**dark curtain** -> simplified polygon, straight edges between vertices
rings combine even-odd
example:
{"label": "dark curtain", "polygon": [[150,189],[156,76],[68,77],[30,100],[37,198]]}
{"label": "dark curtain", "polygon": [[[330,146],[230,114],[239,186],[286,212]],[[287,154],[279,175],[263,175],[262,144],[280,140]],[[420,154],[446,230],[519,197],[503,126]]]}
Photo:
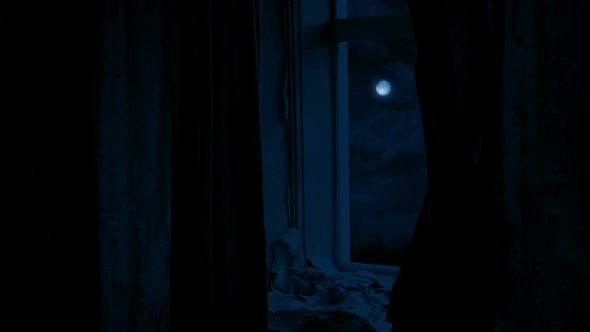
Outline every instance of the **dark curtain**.
{"label": "dark curtain", "polygon": [[175,25],[170,39],[175,41],[175,55],[171,60],[177,80],[174,90],[176,103],[173,117],[172,186],[172,241],[171,326],[173,331],[204,330],[231,330],[238,326],[255,331],[267,331],[267,317],[266,246],[263,217],[258,86],[259,82],[257,65],[259,4],[253,0],[205,1],[181,2],[174,9]]}
{"label": "dark curtain", "polygon": [[428,190],[413,238],[402,262],[398,279],[394,285],[387,318],[393,325],[393,331],[424,331],[434,326],[460,331],[490,331],[494,330],[497,287],[499,235],[501,220],[497,181],[499,166],[500,66],[495,27],[496,8],[489,9],[486,1],[410,1],[409,6],[417,50],[416,81],[423,122],[428,164]]}
{"label": "dark curtain", "polygon": [[[237,326],[256,331],[267,330],[266,261],[262,204],[257,57],[257,5],[255,1],[231,0],[217,1],[109,0],[65,9],[55,14],[40,33],[49,40],[45,48],[52,77],[76,78],[58,88],[46,79],[47,104],[57,111],[39,115],[36,160],[32,174],[36,180],[33,205],[40,210],[35,218],[47,220],[42,229],[42,256],[47,262],[39,272],[42,291],[40,316],[31,315],[29,319],[42,321],[44,328],[85,331],[177,331],[222,330]],[[60,49],[59,55],[52,56],[52,49]]]}

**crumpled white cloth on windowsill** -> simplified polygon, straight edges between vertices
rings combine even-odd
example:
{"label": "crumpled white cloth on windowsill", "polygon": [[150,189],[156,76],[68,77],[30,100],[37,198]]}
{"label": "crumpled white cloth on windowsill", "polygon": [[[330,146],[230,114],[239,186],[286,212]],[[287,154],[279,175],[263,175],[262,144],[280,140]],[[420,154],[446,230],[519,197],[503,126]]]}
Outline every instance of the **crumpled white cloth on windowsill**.
{"label": "crumpled white cloth on windowsill", "polygon": [[270,290],[268,294],[269,320],[269,332],[337,331],[342,332],[389,332],[392,326],[385,321],[391,287],[394,281],[393,276],[379,276],[367,271],[341,272],[333,265],[332,261],[320,256],[304,259],[301,243],[301,234],[297,228],[291,226],[273,243],[271,265],[269,272]]}
{"label": "crumpled white cloth on windowsill", "polygon": [[323,266],[323,268],[316,266],[312,260],[308,260],[306,266],[298,268],[287,266],[282,266],[271,268],[271,290],[268,294],[269,316],[269,330],[277,332],[313,331],[322,330],[349,332],[365,331],[372,332],[390,332],[391,324],[385,322],[385,318],[391,287],[393,280],[387,280],[368,271],[346,272],[339,272],[335,269]]}

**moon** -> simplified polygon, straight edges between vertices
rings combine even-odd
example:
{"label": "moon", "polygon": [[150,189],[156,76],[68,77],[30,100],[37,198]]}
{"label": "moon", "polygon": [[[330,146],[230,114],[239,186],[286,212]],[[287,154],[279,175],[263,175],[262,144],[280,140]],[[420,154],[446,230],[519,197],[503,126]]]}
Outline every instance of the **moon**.
{"label": "moon", "polygon": [[375,88],[377,93],[381,96],[385,96],[389,94],[391,91],[391,86],[389,82],[384,80],[381,81],[377,83]]}

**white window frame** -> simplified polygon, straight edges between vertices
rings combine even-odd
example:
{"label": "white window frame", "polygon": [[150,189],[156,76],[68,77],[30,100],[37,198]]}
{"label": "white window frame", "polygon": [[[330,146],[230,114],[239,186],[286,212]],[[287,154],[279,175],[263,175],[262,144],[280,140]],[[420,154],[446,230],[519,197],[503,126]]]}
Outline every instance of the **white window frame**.
{"label": "white window frame", "polygon": [[291,97],[289,106],[291,110],[293,165],[291,202],[293,219],[302,232],[305,257],[317,257],[328,258],[342,271],[365,270],[380,274],[397,275],[400,267],[350,262],[349,178],[348,101],[347,66],[347,45],[345,41],[359,39],[375,39],[390,38],[397,32],[411,36],[411,26],[408,18],[395,16],[347,18],[346,0],[293,0],[291,6],[292,14],[290,44],[291,53],[290,92]]}

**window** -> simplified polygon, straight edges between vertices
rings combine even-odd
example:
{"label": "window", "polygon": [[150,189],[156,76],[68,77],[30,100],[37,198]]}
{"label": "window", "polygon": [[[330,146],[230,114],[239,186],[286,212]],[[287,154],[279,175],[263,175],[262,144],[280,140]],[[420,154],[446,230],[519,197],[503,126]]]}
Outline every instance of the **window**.
{"label": "window", "polygon": [[295,128],[294,141],[295,179],[293,189],[294,214],[303,231],[305,252],[308,257],[319,256],[330,257],[343,270],[365,269],[380,273],[396,273],[401,254],[409,242],[426,189],[426,163],[420,115],[413,78],[414,48],[411,26],[405,1],[381,0],[300,0],[295,22],[300,25],[292,33],[292,49],[301,51],[292,56],[292,90]]}

